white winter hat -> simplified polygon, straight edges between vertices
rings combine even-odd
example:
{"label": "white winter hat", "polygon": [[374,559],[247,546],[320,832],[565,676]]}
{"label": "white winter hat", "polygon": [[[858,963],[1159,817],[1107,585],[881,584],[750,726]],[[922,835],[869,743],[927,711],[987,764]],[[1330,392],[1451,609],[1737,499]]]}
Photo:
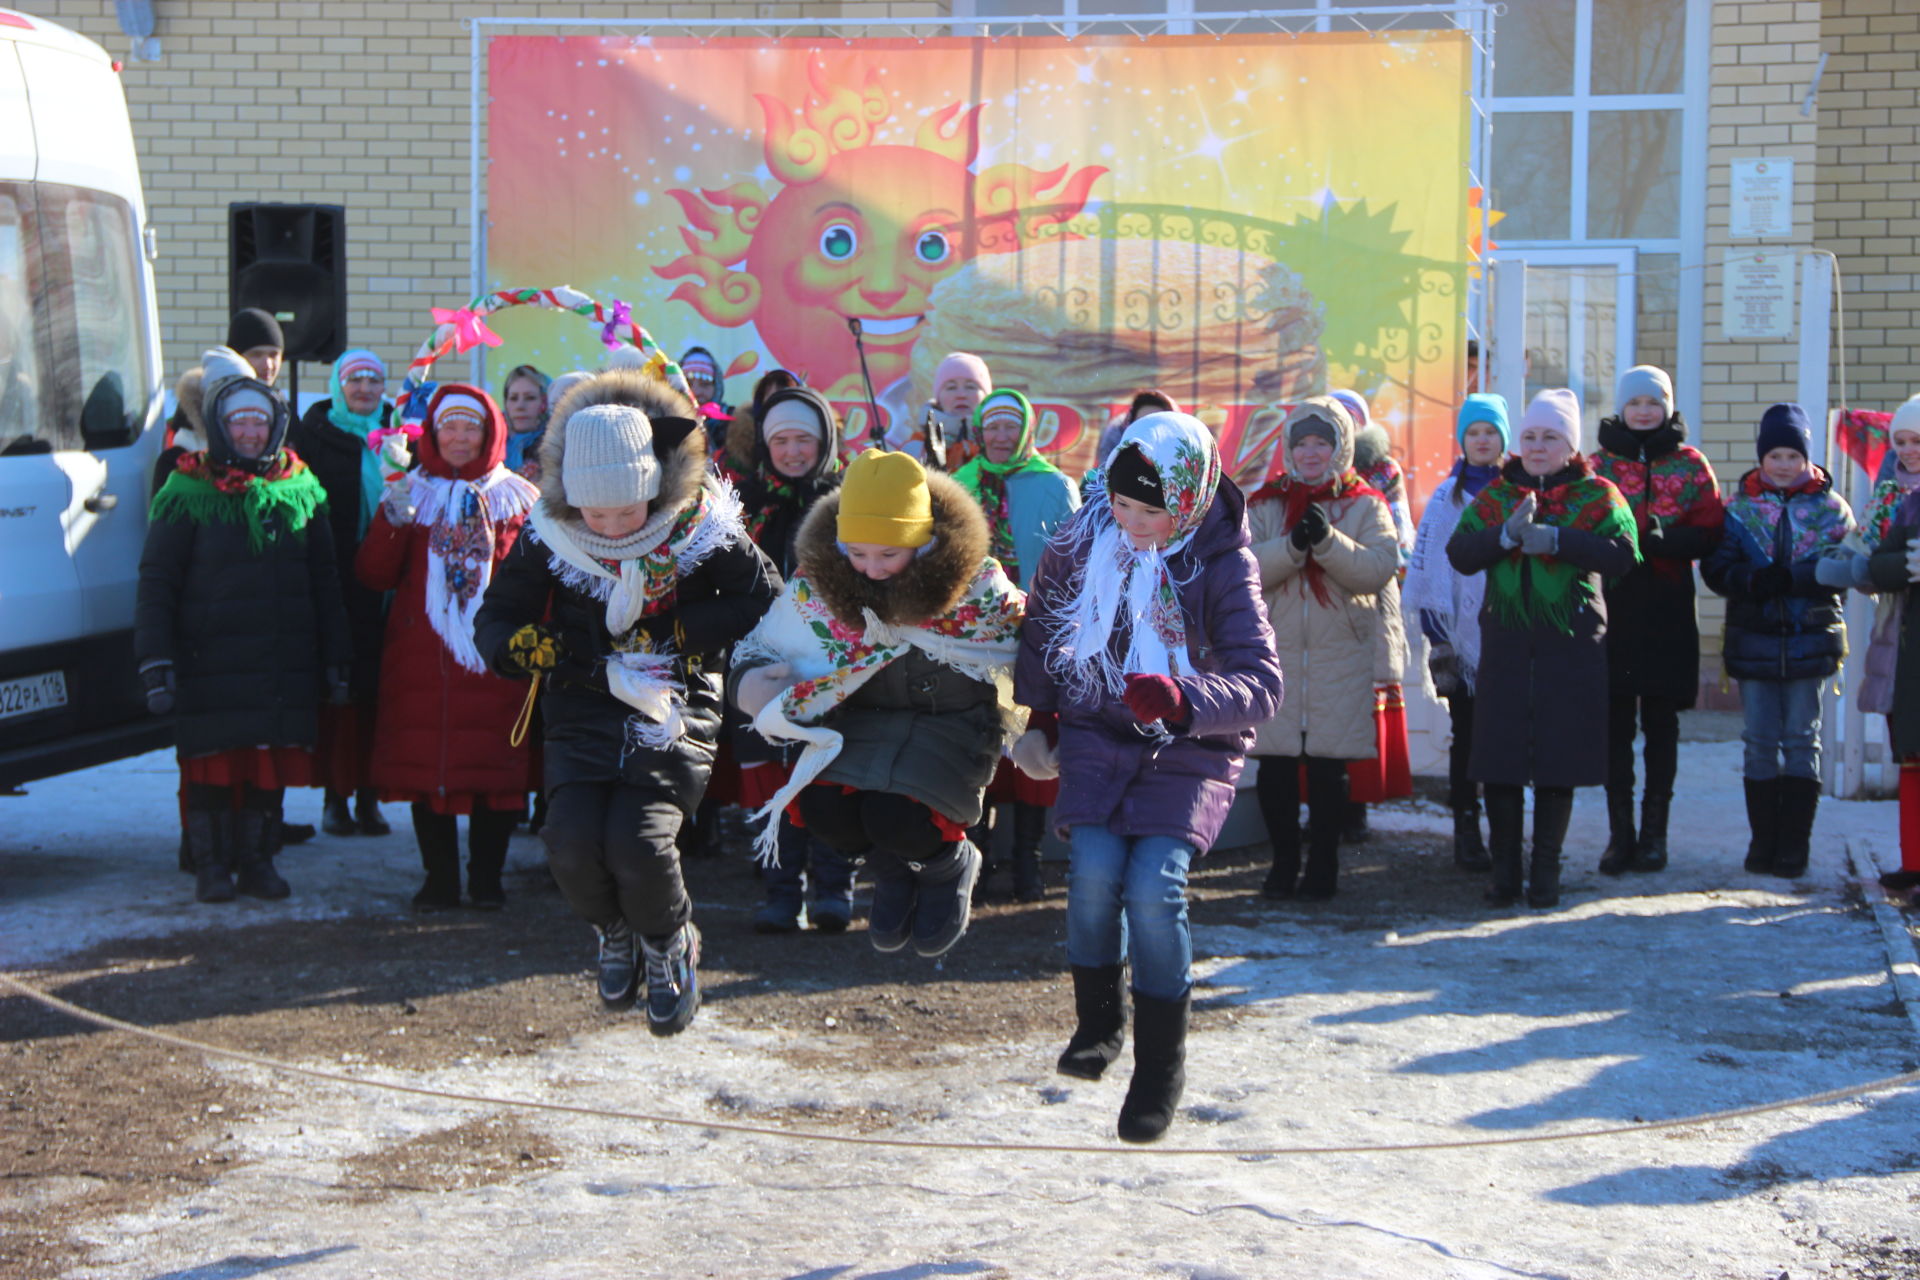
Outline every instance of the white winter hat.
{"label": "white winter hat", "polygon": [[1674,399],[1670,378],[1664,370],[1652,365],[1638,365],[1628,370],[1619,377],[1616,392],[1616,412],[1623,412],[1627,403],[1635,397],[1645,395],[1661,400],[1671,415]]}
{"label": "white winter hat", "polygon": [[434,407],[434,419],[436,427],[454,419],[466,419],[479,426],[484,431],[491,418],[490,408],[476,396],[465,392],[451,392],[438,400]]}
{"label": "white winter hat", "polygon": [[1526,409],[1516,436],[1533,427],[1545,428],[1565,438],[1576,453],[1580,450],[1582,432],[1580,407],[1575,393],[1565,388],[1540,390]]}
{"label": "white winter hat", "polygon": [[654,453],[651,427],[647,416],[638,408],[616,404],[595,404],[579,410],[565,421],[562,455],[562,483],[566,501],[573,506],[617,508],[654,500],[660,489],[660,465]]}
{"label": "white winter hat", "polygon": [[1917,394],[1902,404],[1894,413],[1888,431],[1888,439],[1891,444],[1899,432],[1904,430],[1920,433],[1920,394]]}
{"label": "white winter hat", "polygon": [[762,438],[770,438],[780,430],[795,428],[804,430],[823,441],[826,437],[826,428],[817,408],[805,398],[796,396],[780,400],[768,408],[760,425]]}
{"label": "white winter hat", "polygon": [[219,400],[218,409],[223,425],[246,420],[258,425],[270,425],[274,417],[274,402],[267,393],[252,387],[240,387],[225,395]]}
{"label": "white winter hat", "polygon": [[257,375],[252,367],[241,355],[227,347],[215,347],[204,352],[202,358],[203,386],[211,391],[218,383],[237,378],[257,380]]}

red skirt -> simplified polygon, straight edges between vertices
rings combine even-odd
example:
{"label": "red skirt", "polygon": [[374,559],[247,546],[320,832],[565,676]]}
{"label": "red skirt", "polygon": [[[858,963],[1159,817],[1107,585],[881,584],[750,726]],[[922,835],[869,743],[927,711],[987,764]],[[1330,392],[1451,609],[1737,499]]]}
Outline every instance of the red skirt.
{"label": "red skirt", "polygon": [[1372,760],[1348,761],[1350,801],[1366,803],[1405,798],[1413,794],[1404,700],[1400,684],[1376,686],[1375,701],[1376,754]]}
{"label": "red skirt", "polygon": [[984,793],[984,803],[991,804],[1011,802],[1045,808],[1049,808],[1057,802],[1059,791],[1058,778],[1044,781],[1032,779],[1015,767],[1010,759],[1004,756],[999,761],[994,775]]}
{"label": "red skirt", "polygon": [[316,786],[313,752],[303,747],[261,747],[236,749],[209,755],[179,759],[181,774],[184,783],[228,787],[250,786],[262,790]]}
{"label": "red skirt", "polygon": [[318,736],[315,752],[316,781],[328,790],[341,795],[350,795],[373,786],[370,771],[374,748],[376,721],[373,707],[351,703],[343,706],[322,705],[319,709]]}
{"label": "red skirt", "polygon": [[737,793],[732,802],[750,812],[759,810],[772,800],[789,779],[790,771],[787,765],[778,761],[766,762],[737,767]]}

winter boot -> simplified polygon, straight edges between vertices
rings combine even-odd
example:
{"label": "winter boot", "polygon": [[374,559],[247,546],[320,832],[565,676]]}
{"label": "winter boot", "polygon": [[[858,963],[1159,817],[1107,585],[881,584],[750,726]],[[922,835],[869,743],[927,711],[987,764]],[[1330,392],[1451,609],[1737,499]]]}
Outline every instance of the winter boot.
{"label": "winter boot", "polygon": [[1779,800],[1780,790],[1778,778],[1758,779],[1744,778],[1746,808],[1750,831],[1750,840],[1743,867],[1750,874],[1771,874],[1778,851],[1780,828]]}
{"label": "winter boot", "polygon": [[1638,853],[1638,841],[1633,822],[1633,790],[1631,786],[1623,787],[1609,786],[1606,791],[1609,831],[1609,843],[1598,866],[1601,873],[1611,876],[1621,875],[1633,868]]}
{"label": "winter boot", "polygon": [[258,809],[241,809],[231,814],[234,825],[234,856],[236,864],[235,889],[241,894],[268,900],[280,900],[290,896],[290,885],[276,872],[273,861],[281,846],[279,821],[274,812]]}
{"label": "winter boot", "polygon": [[945,852],[921,864],[909,864],[917,882],[917,895],[911,919],[911,933],[914,949],[923,958],[935,958],[944,954],[964,935],[969,923],[972,892],[983,859],[970,840],[963,839],[950,846]]}
{"label": "winter boot", "polygon": [[495,912],[504,908],[506,900],[502,879],[505,861],[517,815],[509,811],[496,811],[476,806],[469,819],[468,900],[473,909]]}
{"label": "winter boot", "polygon": [[1564,840],[1570,821],[1573,799],[1572,788],[1535,787],[1534,833],[1526,897],[1529,906],[1538,909],[1554,908],[1560,902],[1561,857]]}
{"label": "winter boot", "polygon": [[379,810],[376,792],[370,788],[363,788],[357,793],[354,810],[354,820],[359,833],[368,836],[385,836],[391,834],[392,827]]}
{"label": "winter boot", "polygon": [[355,819],[346,796],[328,789],[324,793],[323,814],[320,826],[323,832],[331,836],[351,836],[359,833],[359,825]]}
{"label": "winter boot", "polygon": [[196,878],[196,899],[203,903],[224,903],[233,901],[236,895],[231,876],[232,813],[228,810],[192,809],[187,812],[185,837],[189,846]]}
{"label": "winter boot", "polygon": [[1184,1090],[1185,1045],[1191,997],[1190,992],[1175,1001],[1146,996],[1136,990],[1133,994],[1135,1017],[1135,1070],[1118,1118],[1118,1136],[1129,1143],[1150,1143],[1163,1136],[1173,1119]]}
{"label": "winter boot", "polygon": [[765,899],[752,916],[753,931],[762,934],[788,934],[799,931],[804,900],[804,879],[808,862],[808,833],[781,815],[776,838],[776,861],[764,871]]}
{"label": "winter boot", "polygon": [[1630,869],[1636,872],[1656,872],[1664,870],[1668,864],[1667,829],[1672,795],[1657,795],[1649,791],[1642,799],[1642,818],[1636,850]]}
{"label": "winter boot", "polygon": [[604,1006],[612,1011],[629,1008],[634,1000],[638,972],[637,941],[629,925],[623,920],[618,920],[608,926],[595,926],[598,937],[598,994]]}
{"label": "winter boot", "polygon": [[685,1029],[693,1020],[699,1006],[697,967],[699,955],[700,933],[689,921],[673,933],[657,939],[643,937],[641,944],[645,959],[646,981],[646,1008],[649,1030],[656,1036],[673,1035]]}
{"label": "winter boot", "polygon": [[[1281,796],[1282,802],[1268,812],[1268,806],[1262,805],[1271,851],[1271,866],[1260,890],[1264,898],[1277,901],[1291,900],[1295,895],[1300,871],[1302,842],[1298,816],[1299,803],[1297,791]],[[1297,761],[1289,758],[1275,757],[1262,761],[1262,768],[1283,767],[1298,771]]]}
{"label": "winter boot", "polygon": [[809,922],[816,931],[828,934],[845,933],[851,923],[854,895],[854,874],[852,865],[843,855],[810,837],[808,843],[810,905],[808,911]]}
{"label": "winter boot", "polygon": [[1296,896],[1303,901],[1325,901],[1333,898],[1337,891],[1339,848],[1344,837],[1342,829],[1351,827],[1344,819],[1343,806],[1333,803],[1314,804],[1310,796],[1309,805],[1308,844],[1305,868],[1296,891]]}
{"label": "winter boot", "polygon": [[1810,856],[1812,829],[1817,810],[1820,791],[1819,779],[1782,775],[1777,782],[1779,789],[1779,835],[1771,874],[1782,878],[1795,879],[1806,873]]}
{"label": "winter boot", "polygon": [[1343,821],[1339,834],[1340,840],[1350,845],[1365,843],[1371,838],[1366,803],[1358,801],[1347,801],[1344,805]]}
{"label": "winter boot", "polygon": [[915,914],[918,891],[918,882],[913,870],[895,855],[877,849],[870,852],[865,863],[873,882],[868,930],[870,941],[876,950],[885,953],[895,952],[906,946]]}
{"label": "winter boot", "polygon": [[414,911],[425,913],[458,908],[460,901],[459,855],[457,840],[457,820],[450,815],[437,813],[425,802],[412,805],[412,821],[426,878],[410,902]]}
{"label": "winter boot", "polygon": [[1124,1040],[1125,1014],[1122,993],[1124,964],[1101,966],[1071,966],[1077,1023],[1068,1045],[1057,1061],[1057,1071],[1063,1075],[1088,1080],[1098,1080],[1119,1054]]}
{"label": "winter boot", "polygon": [[1014,824],[1012,854],[1013,897],[1018,903],[1040,901],[1045,895],[1040,849],[1043,838],[1047,810],[1044,806],[1016,803],[1013,809]]}
{"label": "winter boot", "polygon": [[1480,811],[1477,803],[1454,811],[1454,839],[1453,850],[1456,867],[1466,871],[1487,871],[1492,864],[1480,831]]}
{"label": "winter boot", "polygon": [[1522,893],[1524,829],[1524,792],[1521,787],[1488,786],[1484,796],[1488,825],[1490,864],[1490,887],[1484,897],[1494,907],[1509,907],[1518,902]]}

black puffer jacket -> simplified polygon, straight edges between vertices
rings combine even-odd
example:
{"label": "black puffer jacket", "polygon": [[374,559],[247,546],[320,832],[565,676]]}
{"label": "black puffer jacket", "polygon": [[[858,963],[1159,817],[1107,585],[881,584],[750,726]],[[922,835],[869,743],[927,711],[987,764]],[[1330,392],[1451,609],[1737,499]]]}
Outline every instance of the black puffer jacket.
{"label": "black puffer jacket", "polygon": [[[665,790],[690,814],[699,803],[711,770],[721,724],[721,676],[725,651],[752,628],[778,595],[781,582],[771,563],[743,534],[714,550],[677,580],[673,606],[640,624],[655,640],[671,640],[682,658],[673,668],[686,687],[685,730],[666,751],[627,746],[627,721],[635,712],[610,691],[605,664],[617,645],[606,623],[606,603],[585,591],[538,537],[531,522],[496,571],[475,622],[475,645],[497,672],[517,678],[523,674],[508,660],[508,640],[525,624],[540,623],[557,633],[562,659],[540,694],[545,727],[545,784],[549,791],[576,781],[616,781]],[[567,418],[590,404],[633,403],[654,420],[658,446],[662,420],[691,413],[683,398],[644,374],[617,370],[576,387],[558,405],[542,445],[542,514],[563,523],[581,518],[565,501],[562,479]],[[660,452],[661,478],[654,511],[679,511],[696,499],[702,487],[719,484],[706,472],[705,434],[695,429]]]}
{"label": "black puffer jacket", "polygon": [[178,684],[177,745],[183,758],[259,746],[313,746],[317,735],[317,709],[324,692],[326,668],[348,664],[352,651],[331,538],[324,535],[324,504],[303,529],[289,529],[283,517],[269,516],[265,547],[252,550],[246,524],[159,518],[150,525],[141,562],[136,621],[136,655],[141,664],[158,658],[173,661]]}
{"label": "black puffer jacket", "polygon": [[356,701],[371,699],[377,691],[386,614],[386,594],[365,588],[351,570],[365,533],[361,523],[361,456],[367,449],[365,442],[334,425],[328,416],[331,400],[316,403],[290,428],[289,444],[311,468],[327,494],[327,511],[337,565],[343,566],[343,593],[353,643],[352,694]]}

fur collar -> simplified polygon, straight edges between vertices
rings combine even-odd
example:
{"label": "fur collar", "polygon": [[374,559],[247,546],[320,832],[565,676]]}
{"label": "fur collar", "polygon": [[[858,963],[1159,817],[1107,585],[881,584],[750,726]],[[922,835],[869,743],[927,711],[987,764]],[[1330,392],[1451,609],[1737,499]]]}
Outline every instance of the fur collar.
{"label": "fur collar", "polygon": [[946,615],[959,603],[989,553],[989,526],[976,501],[944,472],[928,472],[936,544],[898,576],[879,583],[858,573],[837,545],[837,516],[842,496],[838,491],[821,497],[808,514],[799,534],[797,548],[800,571],[820,593],[836,618],[850,626],[862,625],[864,608],[889,625],[918,626]]}
{"label": "fur collar", "polygon": [[177,407],[185,416],[189,425],[202,440],[206,440],[204,370],[198,364],[180,375],[175,388]]}
{"label": "fur collar", "polygon": [[729,422],[725,440],[725,461],[740,476],[751,475],[755,467],[758,426],[754,409],[750,406],[743,406],[735,409]]}
{"label": "fur collar", "polygon": [[[555,405],[540,446],[542,508],[556,521],[585,527],[579,509],[566,502],[563,481],[563,463],[568,421],[579,410],[599,404],[622,404],[638,408],[651,419],[693,419],[695,409],[685,397],[661,381],[638,370],[614,369],[577,384]],[[654,448],[661,465],[660,490],[650,506],[649,518],[663,512],[679,512],[697,497],[706,473],[705,433],[696,428],[675,444],[665,447],[657,435]]]}

